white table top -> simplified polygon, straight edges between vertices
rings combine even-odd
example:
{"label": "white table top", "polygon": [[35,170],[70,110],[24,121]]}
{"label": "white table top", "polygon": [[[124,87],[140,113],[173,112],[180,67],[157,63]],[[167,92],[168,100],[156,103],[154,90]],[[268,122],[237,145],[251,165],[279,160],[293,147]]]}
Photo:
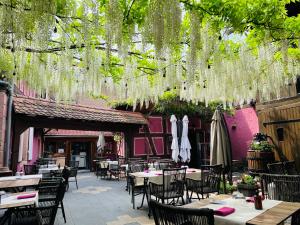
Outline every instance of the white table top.
{"label": "white table top", "polygon": [[[23,192],[6,195],[1,196],[0,210],[1,209],[6,209],[16,207],[26,206],[33,205],[37,205],[38,203],[38,191],[33,191],[31,192]],[[35,197],[22,199],[17,199],[18,196],[23,195],[31,194],[34,193],[36,194]]]}
{"label": "white table top", "polygon": [[261,210],[256,210],[254,206],[254,203],[248,202],[247,203],[245,199],[239,199],[227,198],[220,201],[220,204],[215,204],[211,203],[203,205],[203,201],[201,204],[201,201],[194,202],[190,204],[185,205],[184,207],[189,208],[209,208],[215,210],[219,209],[223,207],[230,207],[235,209],[235,212],[229,215],[225,216],[219,216],[215,215],[215,225],[245,225],[247,221],[251,220],[252,219],[271,208],[281,203],[281,201],[272,200],[268,200],[268,199],[262,201],[263,209]]}
{"label": "white table top", "polygon": [[[163,171],[161,170],[156,170],[158,171],[140,172],[131,173],[128,175],[135,177],[135,185],[139,186],[144,184],[144,179],[146,178],[150,179],[148,181],[153,183],[162,184],[163,180]],[[186,178],[188,178],[196,180],[200,180],[201,176],[201,171],[200,169],[188,168],[186,171]]]}
{"label": "white table top", "polygon": [[54,166],[56,167],[41,168],[40,168],[38,173],[41,174],[45,173],[49,173],[50,171],[59,170],[58,166]]}
{"label": "white table top", "polygon": [[36,174],[34,175],[30,175],[14,176],[10,176],[0,177],[0,182],[3,181],[21,180],[32,179],[41,179],[42,177],[42,175],[40,174]]}

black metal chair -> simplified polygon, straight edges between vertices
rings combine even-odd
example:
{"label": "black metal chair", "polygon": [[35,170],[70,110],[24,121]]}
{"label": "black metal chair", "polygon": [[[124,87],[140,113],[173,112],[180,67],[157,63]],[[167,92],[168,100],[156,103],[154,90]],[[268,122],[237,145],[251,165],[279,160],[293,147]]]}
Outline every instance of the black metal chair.
{"label": "black metal chair", "polygon": [[107,178],[108,175],[109,165],[106,161],[101,161],[96,163],[97,167],[96,174],[98,179],[98,177],[102,178],[100,179]]}
{"label": "black metal chair", "polygon": [[[71,182],[75,182],[76,184],[76,188],[78,189],[77,175],[78,171],[78,167],[73,167],[75,168],[69,168],[69,174],[67,182],[67,191],[69,188],[69,183]],[[72,180],[70,180],[70,178],[75,178]]]}
{"label": "black metal chair", "polygon": [[37,166],[35,165],[24,165],[24,171],[25,175],[30,175],[37,174],[38,172]]}
{"label": "black metal chair", "polygon": [[13,212],[12,219],[10,224],[13,225],[54,225],[55,220],[59,203],[55,201],[51,201],[50,203],[49,201],[47,206],[42,206],[27,208],[15,208]]}
{"label": "black metal chair", "polygon": [[[181,198],[182,202],[182,204],[185,204],[184,197],[185,178],[186,176],[186,168],[178,168],[176,169],[164,169],[163,172],[163,182],[162,184],[154,183],[150,181],[149,184],[149,188],[150,200],[152,195],[153,196],[157,199],[155,200],[161,200],[164,204],[166,200],[169,203],[168,201],[171,199],[173,200],[169,204],[177,204],[180,198]],[[175,201],[176,198],[176,203]]]}
{"label": "black metal chair", "polygon": [[38,187],[39,195],[39,206],[44,207],[48,206],[50,202],[54,202],[52,201],[58,202],[59,206],[62,210],[63,217],[66,224],[66,219],[63,201],[66,189],[66,183],[61,179],[57,178],[53,178],[51,179],[42,179]]}
{"label": "black metal chair", "polygon": [[287,162],[283,162],[285,173],[289,175],[299,175],[299,172],[297,171],[295,161],[285,161]]}
{"label": "black metal chair", "polygon": [[139,183],[135,178],[136,177],[131,176],[130,173],[141,172],[145,171],[144,170],[144,164],[136,163],[129,164],[129,165],[127,177],[127,189],[129,193],[130,195],[131,193],[131,201],[133,205],[133,209],[135,209],[135,198],[137,195],[144,194],[145,196],[145,190],[146,192],[144,181],[143,181]]}
{"label": "black metal chair", "polygon": [[[260,176],[262,193],[266,198],[274,200],[278,200],[292,202],[299,202],[300,200],[300,175],[289,175],[267,174],[261,174]],[[291,224],[294,225],[298,225],[300,221],[300,212],[298,209],[298,212],[293,215],[292,218]]]}
{"label": "black metal chair", "polygon": [[190,201],[192,198],[193,193],[196,193],[199,200],[201,199],[199,195],[200,193],[203,199],[206,193],[208,198],[210,193],[217,193],[219,194],[221,178],[223,170],[222,166],[221,164],[217,165],[211,165],[213,166],[205,165],[201,166],[201,174],[198,180],[187,178],[186,181],[187,192],[191,191],[189,198]]}
{"label": "black metal chair", "polygon": [[69,167],[75,168],[79,168],[79,161],[75,161],[71,160],[69,162]]}
{"label": "black metal chair", "polygon": [[171,160],[166,159],[162,159],[158,161],[159,168],[160,170],[172,168],[173,166],[173,161]]}
{"label": "black metal chair", "polygon": [[150,200],[150,206],[155,222],[156,225],[214,225],[214,210],[206,208],[196,209],[192,208],[188,208],[178,207],[162,204],[156,201]]}
{"label": "black metal chair", "polygon": [[112,177],[113,177],[118,180],[120,179],[121,170],[119,164],[111,164],[110,163],[109,168],[110,179],[112,179]]}
{"label": "black metal chair", "polygon": [[267,165],[268,169],[270,174],[285,174],[284,166],[282,162],[278,162],[276,163],[272,163]]}
{"label": "black metal chair", "polygon": [[275,200],[280,200],[294,202],[300,197],[300,175],[289,175],[269,174],[261,174],[260,176],[260,180],[261,184],[262,194],[267,198]]}

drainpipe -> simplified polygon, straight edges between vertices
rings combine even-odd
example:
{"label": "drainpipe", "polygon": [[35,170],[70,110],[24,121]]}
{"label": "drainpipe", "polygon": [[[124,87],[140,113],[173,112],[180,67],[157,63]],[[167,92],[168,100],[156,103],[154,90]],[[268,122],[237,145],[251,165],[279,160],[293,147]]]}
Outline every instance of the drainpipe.
{"label": "drainpipe", "polygon": [[4,145],[4,159],[3,166],[5,167],[9,167],[10,150],[11,146],[11,130],[12,112],[13,93],[13,86],[7,82],[2,80],[0,80],[0,86],[6,87],[8,96],[7,105],[6,126],[5,140]]}

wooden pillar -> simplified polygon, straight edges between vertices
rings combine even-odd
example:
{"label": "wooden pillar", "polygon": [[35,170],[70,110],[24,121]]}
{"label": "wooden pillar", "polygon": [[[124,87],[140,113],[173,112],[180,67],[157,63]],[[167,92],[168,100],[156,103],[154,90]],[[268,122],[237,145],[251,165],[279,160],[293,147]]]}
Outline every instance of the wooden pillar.
{"label": "wooden pillar", "polygon": [[133,141],[134,136],[133,138],[133,132],[131,128],[130,128],[125,131],[124,132],[125,148],[125,156],[126,160],[131,157],[133,157],[133,152],[134,148]]}

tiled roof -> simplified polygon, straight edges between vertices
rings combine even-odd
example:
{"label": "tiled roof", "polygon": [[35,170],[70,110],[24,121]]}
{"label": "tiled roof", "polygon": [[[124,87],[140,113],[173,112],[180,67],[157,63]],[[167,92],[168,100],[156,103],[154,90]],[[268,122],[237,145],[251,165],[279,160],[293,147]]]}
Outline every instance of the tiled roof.
{"label": "tiled roof", "polygon": [[13,102],[15,113],[34,117],[35,116],[40,116],[44,117],[65,119],[82,120],[100,122],[120,123],[131,124],[147,124],[147,121],[141,113],[124,111],[96,108],[88,107],[80,105],[72,105],[62,104],[52,101],[47,100],[28,97],[18,95],[14,96],[14,100]]}
{"label": "tiled roof", "polygon": [[[97,137],[99,136],[100,132],[98,131],[92,131],[74,130],[56,129],[51,129],[45,136],[79,136]],[[111,132],[104,132],[104,136],[113,136],[113,133]]]}

